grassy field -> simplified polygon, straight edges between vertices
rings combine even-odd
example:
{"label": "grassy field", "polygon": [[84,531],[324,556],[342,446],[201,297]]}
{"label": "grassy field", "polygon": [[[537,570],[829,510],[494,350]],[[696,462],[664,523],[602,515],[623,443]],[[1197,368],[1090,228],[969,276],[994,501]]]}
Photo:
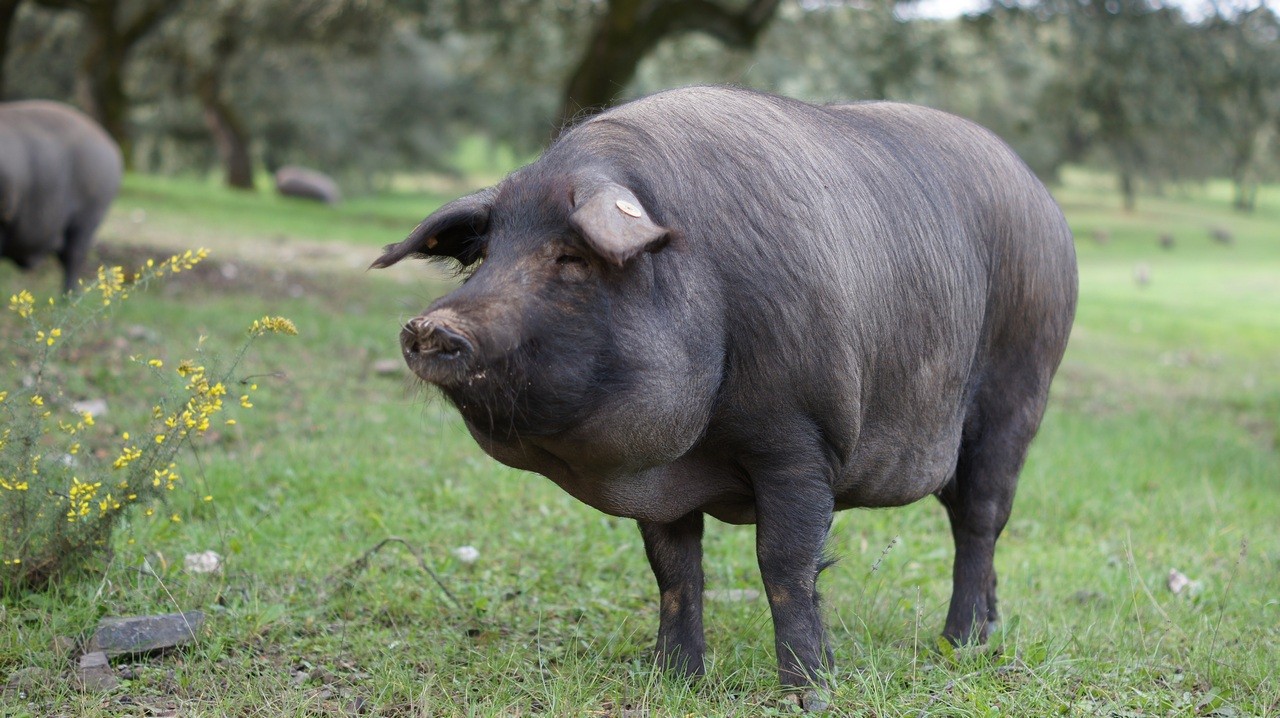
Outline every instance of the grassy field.
{"label": "grassy field", "polygon": [[[262,342],[240,369],[260,385],[254,404],[185,461],[188,486],[171,501],[182,523],[136,517],[120,531],[105,577],[0,604],[0,684],[16,674],[39,677],[0,693],[0,715],[17,716],[648,716],[789,714],[778,687],[768,609],[764,599],[731,589],[760,589],[752,530],[709,523],[707,542],[709,676],[698,684],[665,679],[647,663],[657,621],[655,589],[635,526],[580,505],[543,478],[508,470],[481,454],[452,413],[397,366],[397,327],[449,284],[425,265],[365,273],[379,246],[398,239],[444,197],[404,193],[357,200],[335,209],[231,192],[191,181],[130,177],[102,236],[101,261],[130,263],[203,244],[214,251],[205,266],[123,303],[109,324],[98,325],[66,375],[72,393],[109,399],[105,427],[116,434],[143,420],[150,406],[130,356],[155,356],[173,364],[203,346],[230,351],[251,321],[268,313],[291,317],[302,334]],[[1082,295],[1076,329],[997,558],[1005,623],[990,649],[951,651],[937,647],[950,589],[951,542],[943,512],[934,501],[896,510],[843,512],[835,522],[830,545],[840,560],[821,580],[838,664],[833,714],[856,716],[1280,716],[1280,188],[1265,189],[1253,216],[1232,213],[1225,185],[1142,198],[1136,213],[1122,213],[1108,179],[1076,171],[1056,191],[1078,236]],[[198,643],[163,655],[116,660],[119,688],[80,693],[70,680],[76,648],[102,616],[203,609],[210,618]],[[0,265],[0,290],[50,296],[58,284],[52,264],[28,276]],[[183,555],[209,550],[226,557],[220,574],[185,573]],[[8,347],[21,327],[13,313],[0,310],[0,334]],[[1176,595],[1165,583],[1174,568],[1196,583]],[[19,383],[6,348],[0,389]],[[440,576],[452,599],[423,570],[414,552]],[[1230,245],[1211,240],[1214,229],[1231,233]],[[479,558],[464,562],[455,551],[470,546]],[[1159,248],[1162,233],[1173,234],[1173,249]],[[404,539],[372,552],[388,536]]]}

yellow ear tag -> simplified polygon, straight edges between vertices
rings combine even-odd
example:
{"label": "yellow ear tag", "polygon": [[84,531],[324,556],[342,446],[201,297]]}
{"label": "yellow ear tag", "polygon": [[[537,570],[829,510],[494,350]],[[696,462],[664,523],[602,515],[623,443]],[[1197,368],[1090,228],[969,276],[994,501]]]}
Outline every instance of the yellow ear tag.
{"label": "yellow ear tag", "polygon": [[625,214],[634,218],[639,218],[643,214],[639,207],[625,200],[616,200],[616,207]]}

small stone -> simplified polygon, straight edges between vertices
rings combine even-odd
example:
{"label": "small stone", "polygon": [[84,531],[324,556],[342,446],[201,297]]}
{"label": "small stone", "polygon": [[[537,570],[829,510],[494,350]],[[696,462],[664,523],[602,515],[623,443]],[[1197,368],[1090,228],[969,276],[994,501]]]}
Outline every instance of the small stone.
{"label": "small stone", "polygon": [[806,712],[824,712],[831,708],[831,704],[825,692],[817,689],[809,689],[804,691],[801,700],[801,705]]}
{"label": "small stone", "polygon": [[83,691],[100,692],[112,690],[119,685],[119,680],[112,669],[104,652],[96,651],[81,656],[76,674],[77,682]]}
{"label": "small stone", "polygon": [[55,686],[58,682],[58,678],[54,672],[38,666],[33,666],[15,670],[9,676],[2,688],[7,691],[30,693]]}
{"label": "small stone", "polygon": [[474,563],[479,557],[479,551],[473,546],[468,545],[459,547],[453,550],[454,555],[461,563]]}
{"label": "small stone", "polygon": [[189,611],[184,613],[134,617],[102,619],[94,635],[86,648],[87,653],[102,652],[110,656],[145,653],[183,645],[194,640],[206,620],[202,611]]}
{"label": "small stone", "polygon": [[76,640],[67,636],[56,636],[51,642],[51,648],[54,655],[60,658],[70,656],[76,648]]}
{"label": "small stone", "polygon": [[705,597],[709,600],[723,602],[744,602],[757,600],[760,596],[760,591],[753,589],[712,589],[705,591]]}
{"label": "small stone", "polygon": [[211,550],[200,553],[192,554],[187,554],[184,559],[184,568],[188,573],[199,574],[215,573],[221,570],[222,564],[222,557],[216,552]]}
{"label": "small stone", "polygon": [[126,327],[125,334],[128,339],[134,341],[143,341],[154,342],[159,338],[155,331],[144,325],[134,324]]}
{"label": "small stone", "polygon": [[1191,579],[1175,569],[1171,569],[1167,578],[1167,586],[1171,592],[1194,599],[1202,593],[1204,587],[1201,581]]}
{"label": "small stone", "polygon": [[89,399],[72,403],[72,408],[76,413],[83,414],[87,413],[94,418],[107,414],[108,409],[106,401],[102,399]]}
{"label": "small stone", "polygon": [[374,362],[372,368],[375,374],[382,375],[400,374],[406,365],[401,359],[382,359]]}

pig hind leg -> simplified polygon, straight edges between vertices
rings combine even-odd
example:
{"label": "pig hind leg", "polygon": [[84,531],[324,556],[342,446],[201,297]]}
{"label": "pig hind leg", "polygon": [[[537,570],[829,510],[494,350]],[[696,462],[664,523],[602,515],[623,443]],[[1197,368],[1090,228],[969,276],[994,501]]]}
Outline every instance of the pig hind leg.
{"label": "pig hind leg", "polygon": [[994,558],[996,542],[1010,515],[1019,473],[1043,411],[1044,399],[1039,380],[1023,381],[1005,381],[985,387],[978,396],[965,427],[954,477],[938,494],[950,520],[956,550],[953,568],[953,592],[943,634],[952,644],[983,643],[998,620]]}

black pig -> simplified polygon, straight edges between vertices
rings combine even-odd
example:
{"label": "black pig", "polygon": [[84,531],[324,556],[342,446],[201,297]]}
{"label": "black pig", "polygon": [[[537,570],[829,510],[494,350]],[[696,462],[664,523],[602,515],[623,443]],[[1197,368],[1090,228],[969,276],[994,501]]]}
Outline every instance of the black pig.
{"label": "black pig", "polygon": [[[934,494],[948,511],[956,546],[953,593],[943,635],[952,642],[983,641],[996,617],[994,546],[1009,515],[1020,468],[1044,411],[1050,383],[1067,342],[1076,300],[1075,248],[1064,218],[1045,188],[1001,140],[970,122],[931,109],[892,103],[818,106],[738,89],[703,87],[666,92],[613,109],[568,131],[536,161],[495,186],[444,205],[373,264],[383,268],[411,255],[455,260],[467,280],[402,328],[401,342],[408,365],[455,404],[482,449],[507,465],[544,474],[577,498],[607,513],[637,519],[661,595],[656,661],[688,675],[703,672],[701,539],[704,517],[757,526],[757,555],[774,623],[781,683],[792,688],[819,687],[832,661],[815,590],[833,510],[903,505]],[[807,690],[806,706],[821,706],[819,691]]]}
{"label": "black pig", "polygon": [[71,291],[78,279],[95,233],[115,197],[121,181],[122,159],[117,145],[98,124],[70,106],[48,101],[24,101],[0,104],[0,254],[27,270],[47,254],[56,254],[64,270],[64,290]]}

